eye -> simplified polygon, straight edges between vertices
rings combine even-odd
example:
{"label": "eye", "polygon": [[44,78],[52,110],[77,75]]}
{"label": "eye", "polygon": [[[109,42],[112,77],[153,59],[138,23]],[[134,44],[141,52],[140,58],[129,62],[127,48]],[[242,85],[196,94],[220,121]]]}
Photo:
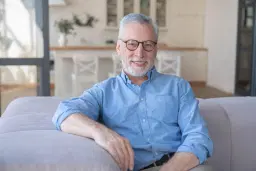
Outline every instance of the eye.
{"label": "eye", "polygon": [[154,43],[150,41],[146,41],[148,42],[144,42],[144,48],[149,49],[155,48],[154,47]]}
{"label": "eye", "polygon": [[150,47],[148,48],[153,47],[153,44],[147,43],[146,43],[143,45],[146,47]]}
{"label": "eye", "polygon": [[129,41],[126,43],[130,46],[137,46],[139,44],[135,41],[131,41],[133,40]]}

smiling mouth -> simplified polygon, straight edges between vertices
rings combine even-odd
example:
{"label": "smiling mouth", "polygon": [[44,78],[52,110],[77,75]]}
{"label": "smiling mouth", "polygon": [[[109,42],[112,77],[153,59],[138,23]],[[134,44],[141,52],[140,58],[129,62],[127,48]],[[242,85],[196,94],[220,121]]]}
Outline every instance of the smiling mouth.
{"label": "smiling mouth", "polygon": [[139,66],[140,67],[145,65],[146,63],[146,61],[130,61],[137,66]]}

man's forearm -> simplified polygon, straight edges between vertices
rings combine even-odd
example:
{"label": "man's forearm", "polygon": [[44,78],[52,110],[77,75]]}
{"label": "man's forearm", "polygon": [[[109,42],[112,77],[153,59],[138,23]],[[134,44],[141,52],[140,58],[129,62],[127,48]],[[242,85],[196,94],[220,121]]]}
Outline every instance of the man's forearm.
{"label": "man's forearm", "polygon": [[197,157],[194,154],[185,152],[177,152],[163,167],[165,167],[166,168],[162,170],[164,170],[168,169],[168,171],[187,171],[199,165],[199,161]]}
{"label": "man's forearm", "polygon": [[99,127],[104,126],[99,123],[91,119],[85,115],[84,114],[80,114],[76,113],[78,114],[73,114],[68,117],[62,122],[61,126],[61,130],[64,132],[73,134],[89,138],[94,139],[95,134],[98,132],[99,128]]}

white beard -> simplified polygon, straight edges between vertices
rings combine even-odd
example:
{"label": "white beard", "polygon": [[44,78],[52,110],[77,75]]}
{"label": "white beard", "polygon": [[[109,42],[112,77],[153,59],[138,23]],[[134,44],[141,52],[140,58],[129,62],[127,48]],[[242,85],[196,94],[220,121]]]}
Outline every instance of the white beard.
{"label": "white beard", "polygon": [[128,74],[135,77],[141,77],[145,76],[150,69],[152,69],[152,68],[154,64],[152,62],[152,64],[147,66],[145,69],[140,71],[141,72],[136,71],[129,65],[127,65],[123,59],[122,62],[123,70]]}

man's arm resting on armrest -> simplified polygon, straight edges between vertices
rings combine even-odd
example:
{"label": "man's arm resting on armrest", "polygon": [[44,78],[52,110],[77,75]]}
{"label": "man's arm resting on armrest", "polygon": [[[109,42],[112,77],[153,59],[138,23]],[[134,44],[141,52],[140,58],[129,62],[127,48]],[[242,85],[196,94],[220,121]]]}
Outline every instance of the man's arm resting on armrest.
{"label": "man's arm resting on armrest", "polygon": [[61,130],[64,132],[69,133],[88,138],[94,139],[94,136],[100,131],[100,127],[103,127],[103,125],[91,119],[87,116],[83,114],[75,113],[76,114],[72,114],[65,119],[61,124]]}

